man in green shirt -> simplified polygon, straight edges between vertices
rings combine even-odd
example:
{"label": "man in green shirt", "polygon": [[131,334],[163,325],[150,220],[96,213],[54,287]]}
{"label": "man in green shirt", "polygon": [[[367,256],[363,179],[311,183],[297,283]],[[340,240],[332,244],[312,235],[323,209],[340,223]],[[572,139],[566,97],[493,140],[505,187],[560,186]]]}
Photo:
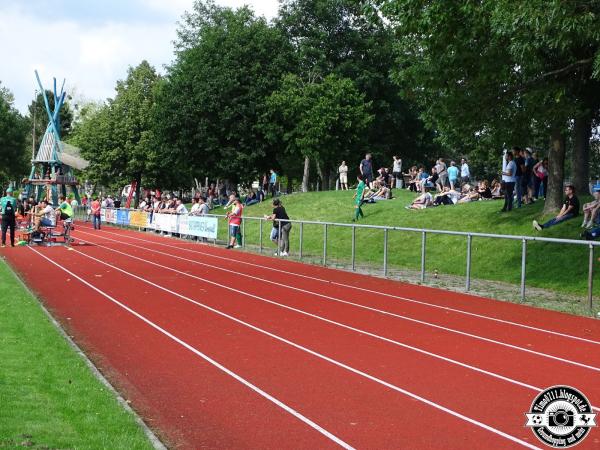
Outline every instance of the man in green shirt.
{"label": "man in green shirt", "polygon": [[11,246],[14,247],[14,239],[16,219],[17,201],[12,195],[13,190],[9,187],[6,191],[6,195],[0,199],[1,213],[1,247],[4,248],[6,243],[6,235],[8,230],[10,229],[10,234]]}
{"label": "man in green shirt", "polygon": [[351,220],[356,221],[361,217],[364,217],[363,210],[362,212],[361,206],[364,198],[366,186],[363,175],[358,175],[357,180],[359,181],[356,192],[354,196],[355,207],[355,217]]}
{"label": "man in green shirt", "polygon": [[60,219],[63,220],[72,219],[73,215],[73,210],[71,206],[66,200],[65,196],[61,195],[59,198],[59,206],[56,210],[57,216],[60,215]]}

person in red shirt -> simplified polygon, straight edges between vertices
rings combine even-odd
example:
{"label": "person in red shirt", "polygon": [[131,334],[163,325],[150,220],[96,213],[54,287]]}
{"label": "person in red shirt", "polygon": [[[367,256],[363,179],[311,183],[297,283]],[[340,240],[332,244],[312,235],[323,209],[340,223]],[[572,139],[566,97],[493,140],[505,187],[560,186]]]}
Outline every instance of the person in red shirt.
{"label": "person in red shirt", "polygon": [[94,199],[91,204],[91,210],[92,220],[94,228],[100,230],[101,228],[101,205],[97,198],[94,198]]}
{"label": "person in red shirt", "polygon": [[241,247],[242,238],[241,234],[240,229],[242,218],[243,210],[243,206],[239,198],[234,199],[234,205],[231,211],[227,213],[229,228],[230,239],[229,244],[226,248],[228,249]]}

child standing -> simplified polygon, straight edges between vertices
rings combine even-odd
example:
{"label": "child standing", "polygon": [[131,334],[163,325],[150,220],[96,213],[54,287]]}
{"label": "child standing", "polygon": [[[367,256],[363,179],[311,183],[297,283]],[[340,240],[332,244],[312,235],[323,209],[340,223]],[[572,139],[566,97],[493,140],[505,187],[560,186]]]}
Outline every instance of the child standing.
{"label": "child standing", "polygon": [[364,198],[366,186],[363,175],[358,175],[357,180],[359,181],[356,192],[353,198],[355,203],[354,207],[355,209],[354,217],[352,220],[353,222],[358,220],[359,216],[364,218],[364,214],[361,208],[362,203]]}
{"label": "child standing", "polygon": [[232,210],[227,213],[229,228],[229,232],[230,238],[229,245],[225,248],[229,249],[234,248],[240,248],[242,243],[242,236],[240,230],[242,218],[243,210],[243,206],[240,201],[239,198],[235,198]]}

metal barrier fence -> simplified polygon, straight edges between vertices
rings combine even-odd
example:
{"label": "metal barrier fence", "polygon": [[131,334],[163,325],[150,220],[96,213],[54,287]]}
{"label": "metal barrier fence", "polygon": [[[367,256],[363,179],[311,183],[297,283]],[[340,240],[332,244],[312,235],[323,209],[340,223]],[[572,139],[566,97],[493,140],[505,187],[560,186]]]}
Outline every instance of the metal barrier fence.
{"label": "metal barrier fence", "polygon": [[[420,235],[421,244],[420,281],[425,283],[427,252],[427,235],[435,235],[459,236],[465,238],[466,252],[466,272],[465,291],[470,291],[471,287],[472,252],[473,238],[509,240],[521,242],[520,298],[523,302],[526,297],[526,271],[528,243],[535,241],[566,245],[587,246],[588,250],[588,260],[587,301],[590,312],[593,312],[593,291],[594,259],[595,247],[600,246],[600,242],[580,240],[527,236],[510,235],[412,228],[404,227],[341,223],[300,220],[288,220],[293,224],[299,224],[299,238],[298,259],[303,260],[304,225],[322,226],[323,230],[322,265],[327,266],[328,235],[331,227],[351,228],[351,270],[356,271],[356,229],[380,230],[383,235],[383,248],[382,275],[387,277],[389,268],[388,259],[388,240],[390,232],[405,232]],[[263,251],[263,226],[265,222],[273,223],[264,217],[243,217],[241,234],[245,237],[245,225],[247,221],[259,221],[259,252]],[[275,219],[279,224],[278,243],[277,250],[279,254],[281,235],[281,221]],[[210,214],[206,217],[226,218],[226,215]],[[244,237],[243,246],[245,247],[246,241]]]}

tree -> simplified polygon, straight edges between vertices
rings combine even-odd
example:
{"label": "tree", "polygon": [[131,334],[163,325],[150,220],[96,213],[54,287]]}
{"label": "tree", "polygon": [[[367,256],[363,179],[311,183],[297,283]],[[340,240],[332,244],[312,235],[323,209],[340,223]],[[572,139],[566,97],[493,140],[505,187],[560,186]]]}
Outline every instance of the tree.
{"label": "tree", "polygon": [[270,96],[268,102],[269,110],[264,119],[264,126],[273,141],[280,142],[286,153],[298,162],[303,161],[302,189],[305,193],[308,189],[310,160],[314,161],[323,185],[327,186],[330,172],[343,159],[348,159],[359,151],[365,143],[365,132],[374,117],[369,113],[370,103],[365,102],[364,95],[359,93],[352,80],[330,75],[320,82],[305,82],[295,75],[289,75],[284,78],[281,88]]}
{"label": "tree", "polygon": [[2,164],[0,167],[0,182],[3,186],[7,181],[19,179],[26,174],[28,161],[27,142],[27,122],[16,109],[13,104],[14,98],[11,92],[0,84],[0,160]]}
{"label": "tree", "polygon": [[146,60],[137,66],[130,68],[126,79],[117,82],[115,98],[100,107],[92,106],[89,111],[82,112],[82,117],[73,134],[71,141],[82,149],[83,154],[91,163],[87,171],[89,177],[102,183],[114,186],[136,180],[138,192],[143,183],[153,186],[165,184],[172,173],[168,166],[169,160],[168,155],[161,152],[161,148],[155,137],[155,97],[160,78],[154,69]]}
{"label": "tree", "polygon": [[282,76],[294,66],[289,45],[280,31],[268,24],[264,18],[258,18],[246,7],[236,10],[215,7],[210,3],[196,2],[193,13],[187,15],[179,35],[184,37],[176,44],[179,49],[174,63],[168,70],[168,76],[159,91],[157,113],[157,132],[163,146],[182,158],[186,164],[179,164],[184,171],[181,175],[189,179],[206,177],[226,179],[234,183],[252,181],[260,173],[270,169],[276,160],[277,148],[270,144],[259,127],[260,119],[266,111],[266,99],[279,86]]}
{"label": "tree", "polygon": [[379,2],[384,13],[395,25],[399,38],[399,67],[395,75],[398,82],[412,87],[410,94],[416,97],[424,109],[424,118],[439,131],[441,139],[450,145],[458,145],[461,141],[475,144],[483,138],[499,147],[502,143],[527,142],[542,130],[551,142],[549,156],[551,169],[546,211],[560,207],[564,172],[565,138],[570,122],[582,112],[579,88],[583,80],[586,85],[597,78],[600,59],[598,53],[599,31],[594,24],[599,6],[593,1],[571,2],[534,0],[525,2],[502,0],[494,2],[444,2],[413,0],[384,0]]}
{"label": "tree", "polygon": [[[276,22],[286,35],[294,47],[299,63],[296,73],[306,80],[323,78],[332,73],[339,77],[351,79],[369,104],[374,117],[365,131],[365,144],[374,154],[376,159],[389,161],[393,155],[400,154],[404,159],[422,162],[433,156],[437,148],[433,144],[433,134],[424,127],[414,101],[401,95],[402,86],[396,85],[390,77],[394,65],[394,32],[378,14],[372,14],[371,0],[285,0],[281,2],[280,14]],[[359,154],[355,154],[350,160],[356,160]]]}

